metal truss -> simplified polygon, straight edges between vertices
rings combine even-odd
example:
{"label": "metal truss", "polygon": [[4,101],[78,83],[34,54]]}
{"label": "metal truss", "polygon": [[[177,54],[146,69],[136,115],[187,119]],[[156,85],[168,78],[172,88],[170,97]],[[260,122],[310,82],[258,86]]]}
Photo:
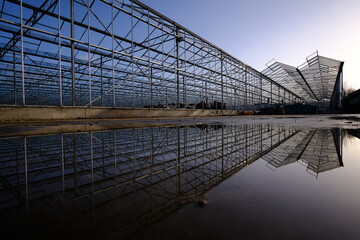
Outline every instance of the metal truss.
{"label": "metal truss", "polygon": [[308,56],[305,63],[296,68],[273,60],[268,63],[266,69],[262,73],[266,75],[283,86],[291,90],[301,97],[308,103],[322,103],[327,107],[332,106],[337,107],[341,107],[342,86],[343,82],[342,77],[343,62],[318,55],[318,51],[313,54]]}
{"label": "metal truss", "polygon": [[136,0],[45,0],[41,1],[23,0],[0,0],[0,8],[0,105],[32,105],[106,107],[153,108],[157,107],[170,108],[195,108],[196,104],[203,103],[200,107],[205,108],[211,103],[218,109],[251,109],[262,103],[270,104],[291,103],[302,100],[303,96],[250,67],[197,35],[147,6]]}
{"label": "metal truss", "polygon": [[[267,124],[261,125],[228,126],[224,125],[201,125],[174,127],[130,129],[96,132],[16,137],[16,138],[0,138],[1,153],[0,160],[0,210],[3,216],[14,209],[25,207],[34,213],[41,204],[41,211],[54,212],[54,206],[63,206],[60,215],[53,224],[66,224],[66,211],[83,211],[88,219],[92,219],[100,232],[123,235],[125,230],[132,232],[169,214],[185,204],[192,202],[223,181],[269,152],[300,131],[295,128],[275,127]],[[77,230],[83,236],[86,232],[79,223]]]}

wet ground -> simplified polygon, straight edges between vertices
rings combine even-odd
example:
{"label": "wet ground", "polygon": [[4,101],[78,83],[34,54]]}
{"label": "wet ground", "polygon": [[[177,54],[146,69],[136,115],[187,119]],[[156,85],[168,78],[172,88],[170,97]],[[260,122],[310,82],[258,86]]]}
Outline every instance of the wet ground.
{"label": "wet ground", "polygon": [[201,117],[187,118],[145,118],[141,119],[137,118],[111,119],[66,120],[58,121],[16,122],[6,122],[0,123],[0,137],[4,137],[30,135],[35,135],[60,133],[80,132],[132,128],[155,127],[203,124],[254,124],[292,125],[313,128],[331,128],[335,127],[346,128],[360,128],[360,114],[344,115],[323,115],[279,115],[239,116],[209,117],[205,118]]}
{"label": "wet ground", "polygon": [[2,233],[16,238],[53,239],[360,239],[360,229],[356,226],[360,221],[360,191],[357,185],[360,181],[360,115],[295,115],[291,116],[256,116],[170,119],[120,119],[55,122],[11,123],[0,124],[0,224]]}

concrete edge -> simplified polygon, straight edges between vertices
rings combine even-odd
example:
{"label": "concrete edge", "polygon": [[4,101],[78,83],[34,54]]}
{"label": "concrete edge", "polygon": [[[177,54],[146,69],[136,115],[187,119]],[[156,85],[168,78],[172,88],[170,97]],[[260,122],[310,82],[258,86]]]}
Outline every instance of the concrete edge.
{"label": "concrete edge", "polygon": [[84,107],[60,107],[38,106],[0,106],[0,122],[40,121],[59,120],[93,119],[106,119],[129,118],[150,118],[183,117],[197,117],[220,116],[232,116],[239,115],[239,111],[235,110],[213,110],[191,109],[134,109],[112,108],[108,108],[94,107],[90,108]]}

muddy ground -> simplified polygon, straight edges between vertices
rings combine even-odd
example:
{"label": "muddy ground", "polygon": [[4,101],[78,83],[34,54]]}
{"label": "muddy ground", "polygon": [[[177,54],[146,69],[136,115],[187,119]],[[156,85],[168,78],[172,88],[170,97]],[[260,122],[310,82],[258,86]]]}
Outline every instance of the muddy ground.
{"label": "muddy ground", "polygon": [[6,122],[0,123],[0,137],[7,137],[27,135],[33,135],[52,134],[78,132],[99,131],[114,129],[132,128],[155,127],[204,124],[227,125],[256,124],[272,124],[289,125],[310,128],[333,128],[360,129],[360,114],[336,115],[265,115],[235,116],[211,117],[189,118],[140,118],[106,119],[54,121],[30,122]]}

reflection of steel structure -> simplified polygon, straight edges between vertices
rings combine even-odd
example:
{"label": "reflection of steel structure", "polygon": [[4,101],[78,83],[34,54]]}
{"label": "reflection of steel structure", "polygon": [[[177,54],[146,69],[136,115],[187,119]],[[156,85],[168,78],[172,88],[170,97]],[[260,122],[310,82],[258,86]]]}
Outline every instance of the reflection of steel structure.
{"label": "reflection of steel structure", "polygon": [[329,107],[331,103],[331,107],[341,107],[342,85],[342,74],[343,62],[321,56],[320,57],[317,52],[308,57],[306,62],[297,68],[278,62],[272,61],[267,64],[269,66],[262,72],[266,75],[283,86],[284,86],[300,96],[307,102],[312,103],[319,103],[325,107]]}
{"label": "reflection of steel structure", "polygon": [[23,0],[0,0],[0,89],[0,104],[15,105],[24,105],[131,107],[135,108],[150,107],[194,108],[194,104],[203,102],[212,103],[216,102],[225,104],[214,104],[214,106],[230,109],[250,108],[261,103],[291,103],[302,100],[302,96],[274,81],[188,30],[136,0],[45,0],[41,1]]}
{"label": "reflection of steel structure", "polygon": [[262,158],[268,162],[268,166],[276,168],[299,161],[303,164],[305,164],[309,173],[318,175],[319,173],[343,166],[342,157],[342,134],[340,129],[334,129],[330,130],[324,129],[317,129],[319,130],[303,131],[299,132],[287,140],[274,150],[262,157]]}
{"label": "reflection of steel structure", "polygon": [[[0,139],[1,152],[0,171],[1,186],[0,193],[0,208],[4,218],[6,212],[26,205],[33,213],[39,204],[42,210],[50,213],[54,211],[54,206],[60,203],[63,214],[68,213],[64,209],[76,212],[85,211],[87,217],[94,220],[97,227],[105,232],[111,232],[125,226],[128,230],[156,220],[203,194],[230,176],[278,146],[298,132],[295,128],[273,127],[269,125],[211,126],[196,126],[128,129],[110,131],[42,136],[32,136]],[[67,216],[60,216],[56,221],[62,221]],[[73,224],[68,218],[69,224]]]}

